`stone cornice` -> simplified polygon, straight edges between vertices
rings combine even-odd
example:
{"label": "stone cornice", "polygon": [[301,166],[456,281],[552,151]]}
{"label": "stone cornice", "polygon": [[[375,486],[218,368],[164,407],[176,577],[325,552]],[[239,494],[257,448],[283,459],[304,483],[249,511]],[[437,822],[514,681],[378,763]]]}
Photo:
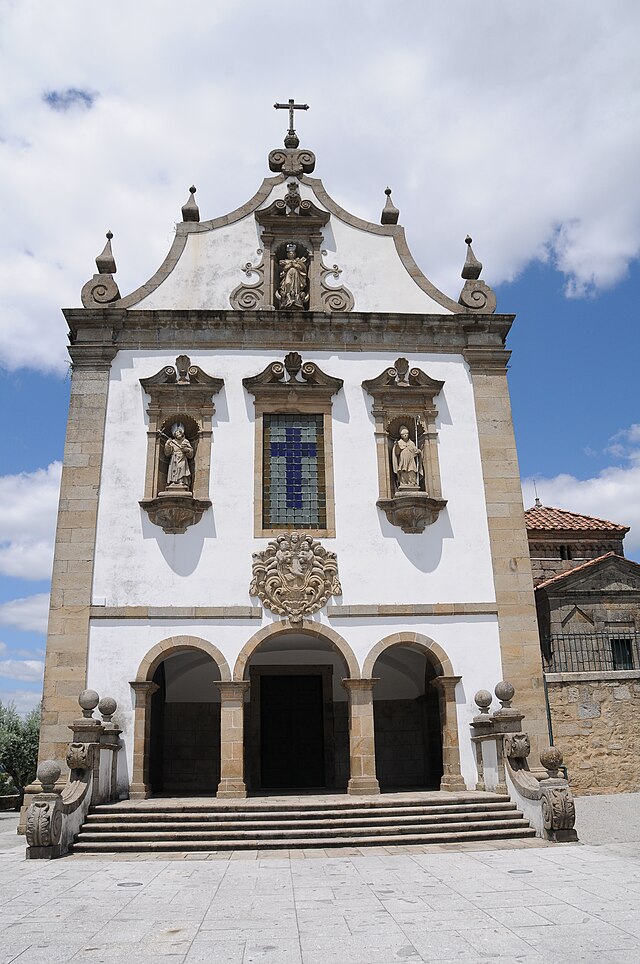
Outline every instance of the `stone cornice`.
{"label": "stone cornice", "polygon": [[410,313],[316,312],[170,310],[146,311],[111,308],[63,309],[69,328],[73,354],[85,346],[101,349],[110,346],[117,350],[136,349],[163,351],[189,351],[227,349],[252,349],[281,351],[284,346],[289,350],[336,350],[351,351],[374,350],[396,353],[400,343],[404,352],[466,353],[471,367],[504,370],[509,354],[503,347],[515,315],[448,314],[440,315]]}

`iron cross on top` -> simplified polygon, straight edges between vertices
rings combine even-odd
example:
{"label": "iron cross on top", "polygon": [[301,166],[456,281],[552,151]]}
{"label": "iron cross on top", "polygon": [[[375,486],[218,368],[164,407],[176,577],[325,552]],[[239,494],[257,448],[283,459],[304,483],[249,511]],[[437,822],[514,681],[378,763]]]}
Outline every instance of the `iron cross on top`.
{"label": "iron cross on top", "polygon": [[274,109],[285,109],[289,111],[289,134],[295,134],[294,123],[294,110],[309,110],[309,104],[295,104],[294,99],[289,99],[288,103],[274,103]]}

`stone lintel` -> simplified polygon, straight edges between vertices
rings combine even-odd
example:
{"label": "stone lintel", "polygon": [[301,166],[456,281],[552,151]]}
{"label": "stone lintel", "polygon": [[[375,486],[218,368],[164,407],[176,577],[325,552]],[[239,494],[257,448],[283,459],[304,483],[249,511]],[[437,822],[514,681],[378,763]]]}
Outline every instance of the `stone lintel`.
{"label": "stone lintel", "polygon": [[149,619],[170,620],[194,620],[201,621],[205,620],[248,619],[260,619],[262,615],[262,608],[258,606],[221,606],[205,607],[201,606],[185,607],[127,606],[120,607],[100,606],[92,605],[90,609],[90,619],[129,620]]}
{"label": "stone lintel", "polygon": [[563,672],[561,673],[545,673],[545,679],[548,684],[571,682],[600,682],[626,680],[640,680],[640,669],[632,670],[604,671]]}
{"label": "stone lintel", "polygon": [[284,342],[291,351],[332,350],[361,351],[365,349],[397,353],[397,344],[402,344],[404,352],[460,353],[471,346],[473,351],[495,350],[497,357],[509,357],[503,347],[515,315],[502,314],[428,314],[389,312],[283,312],[267,310],[254,311],[162,310],[127,310],[115,307],[110,309],[63,309],[74,342],[70,350],[79,356],[86,346],[112,346],[116,349],[153,349],[159,352],[210,350],[216,348],[270,350],[280,352]]}
{"label": "stone lintel", "polygon": [[330,618],[349,617],[370,617],[434,616],[473,615],[497,615],[497,604],[492,602],[481,603],[447,603],[425,604],[375,604],[344,606],[336,605],[327,606],[327,613]]}

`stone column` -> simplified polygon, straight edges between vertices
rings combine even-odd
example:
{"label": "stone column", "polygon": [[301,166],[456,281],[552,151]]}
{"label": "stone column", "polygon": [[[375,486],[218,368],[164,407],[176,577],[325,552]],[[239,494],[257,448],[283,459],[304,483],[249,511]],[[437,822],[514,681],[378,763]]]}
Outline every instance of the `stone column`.
{"label": "stone column", "polygon": [[244,779],[244,697],[251,683],[245,680],[238,682],[215,682],[221,695],[220,736],[220,781],[216,797],[225,798],[243,798],[248,796]]}
{"label": "stone column", "polygon": [[151,718],[150,709],[152,696],[158,689],[158,685],[150,681],[134,681],[129,684],[135,693],[134,749],[133,756],[132,777],[129,793],[130,799],[146,799],[150,794],[151,790],[149,782],[149,765]]}
{"label": "stone column", "polygon": [[[506,368],[510,353],[502,348],[479,344],[472,347],[473,331],[469,332],[470,346],[463,352],[471,372],[483,475],[497,608],[503,673],[515,685],[521,707],[526,717],[534,756],[548,740],[541,657],[528,542],[525,524],[520,477],[512,420]],[[476,333],[477,340],[488,336]]]}
{"label": "stone column", "polygon": [[70,400],[57,522],[45,664],[39,754],[39,760],[57,760],[61,765],[62,783],[68,770],[65,761],[69,726],[76,713],[78,695],[86,686],[90,611],[99,492],[110,367],[117,350],[109,344],[75,345],[69,348],[73,363]]}
{"label": "stone column", "polygon": [[461,775],[457,718],[455,695],[455,687],[462,677],[458,676],[440,676],[431,681],[431,685],[435,686],[439,693],[439,703],[442,739],[443,777],[439,788],[444,791],[453,791],[466,790],[466,785]]}
{"label": "stone column", "polygon": [[380,789],[376,774],[374,717],[373,708],[373,687],[378,681],[377,677],[372,679],[342,679],[342,685],[347,689],[349,696],[350,777],[346,793],[353,795],[364,794],[380,794]]}

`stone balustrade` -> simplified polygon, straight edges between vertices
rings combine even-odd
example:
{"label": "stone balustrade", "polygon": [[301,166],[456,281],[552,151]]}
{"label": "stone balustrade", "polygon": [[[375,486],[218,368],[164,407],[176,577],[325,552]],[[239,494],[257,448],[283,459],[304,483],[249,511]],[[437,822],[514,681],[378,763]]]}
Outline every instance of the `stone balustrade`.
{"label": "stone balustrade", "polygon": [[[38,766],[37,777],[42,789],[32,795],[26,811],[25,828],[27,843],[26,859],[49,859],[62,856],[68,852],[92,805],[116,801],[117,767],[121,728],[111,721],[117,708],[116,701],[110,697],[100,698],[94,690],[83,690],[78,699],[83,714],[70,725],[73,737],[68,749],[66,760],[69,770],[67,783],[61,787],[59,783],[62,768],[56,760],[45,760]],[[93,717],[96,706],[102,716],[101,722]]]}
{"label": "stone balustrade", "polygon": [[501,705],[499,709],[491,712],[492,695],[487,689],[476,692],[475,701],[480,711],[471,722],[472,740],[475,747],[478,778],[476,789],[508,794],[523,813],[540,837],[558,842],[578,840],[575,830],[575,807],[568,780],[559,775],[563,762],[562,752],[556,747],[549,747],[540,752],[541,773],[535,773],[529,768],[528,759],[531,749],[529,737],[522,729],[523,714],[511,706],[516,691],[509,681],[500,681],[494,691]]}

